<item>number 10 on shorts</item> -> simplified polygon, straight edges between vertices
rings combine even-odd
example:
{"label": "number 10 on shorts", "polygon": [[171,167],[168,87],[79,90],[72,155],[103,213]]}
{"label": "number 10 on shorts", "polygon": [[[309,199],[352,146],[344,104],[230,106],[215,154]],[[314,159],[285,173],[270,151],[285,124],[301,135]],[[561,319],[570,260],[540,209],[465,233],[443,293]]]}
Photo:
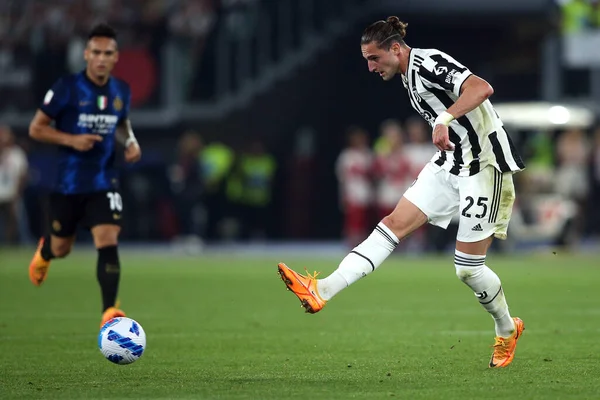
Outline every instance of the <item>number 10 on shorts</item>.
{"label": "number 10 on shorts", "polygon": [[110,192],[106,193],[106,195],[109,200],[110,208],[112,211],[116,211],[121,212],[123,207],[122,204],[122,199],[119,193],[115,192]]}

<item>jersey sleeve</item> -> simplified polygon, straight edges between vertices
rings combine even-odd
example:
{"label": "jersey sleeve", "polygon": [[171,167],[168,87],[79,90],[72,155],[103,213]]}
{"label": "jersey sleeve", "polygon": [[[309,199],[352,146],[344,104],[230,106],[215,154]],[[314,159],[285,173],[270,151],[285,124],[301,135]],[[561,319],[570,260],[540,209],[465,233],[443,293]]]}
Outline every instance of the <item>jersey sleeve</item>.
{"label": "jersey sleeve", "polygon": [[130,88],[127,84],[123,84],[123,104],[124,102],[123,108],[119,122],[120,123],[124,121],[128,118],[130,109],[131,97],[131,92]]}
{"label": "jersey sleeve", "polygon": [[453,93],[457,96],[460,96],[460,90],[463,83],[472,73],[468,68],[461,64],[449,55],[440,52],[426,57],[422,63],[419,70],[419,74],[428,81]]}
{"label": "jersey sleeve", "polygon": [[55,83],[46,93],[42,102],[39,108],[46,114],[54,120],[66,106],[69,100],[70,92],[64,78],[62,78]]}

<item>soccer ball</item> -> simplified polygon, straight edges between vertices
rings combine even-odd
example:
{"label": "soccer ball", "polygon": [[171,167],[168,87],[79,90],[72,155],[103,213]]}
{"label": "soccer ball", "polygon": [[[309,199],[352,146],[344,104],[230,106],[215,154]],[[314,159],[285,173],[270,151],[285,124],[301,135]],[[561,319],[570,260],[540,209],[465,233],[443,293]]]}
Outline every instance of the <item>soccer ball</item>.
{"label": "soccer ball", "polygon": [[118,317],[109,320],[104,324],[100,330],[98,338],[98,346],[105,358],[114,363],[123,365],[133,363],[141,357],[146,347],[146,335],[141,325],[132,319],[125,317]]}

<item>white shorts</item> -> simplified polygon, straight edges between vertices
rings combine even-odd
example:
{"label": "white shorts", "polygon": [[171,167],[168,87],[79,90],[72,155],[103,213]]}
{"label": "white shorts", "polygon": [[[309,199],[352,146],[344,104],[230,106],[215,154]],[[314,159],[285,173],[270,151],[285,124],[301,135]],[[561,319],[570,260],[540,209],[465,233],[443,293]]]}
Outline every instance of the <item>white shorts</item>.
{"label": "white shorts", "polygon": [[508,226],[511,216],[515,193],[512,176],[512,172],[503,173],[492,166],[486,166],[476,175],[464,177],[455,176],[434,163],[429,162],[420,173],[414,184],[404,193],[404,197],[420,209],[428,218],[429,223],[443,228],[447,228],[452,218],[459,212],[459,225],[457,240],[464,242],[477,242],[493,235],[500,239],[506,239]]}

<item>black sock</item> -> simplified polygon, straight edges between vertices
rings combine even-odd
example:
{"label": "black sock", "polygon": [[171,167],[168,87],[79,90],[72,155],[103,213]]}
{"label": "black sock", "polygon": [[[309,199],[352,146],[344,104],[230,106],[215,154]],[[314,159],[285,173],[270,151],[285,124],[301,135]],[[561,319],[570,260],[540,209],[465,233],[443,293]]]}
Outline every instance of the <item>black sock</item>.
{"label": "black sock", "polygon": [[115,306],[120,276],[120,268],[117,245],[98,249],[97,278],[101,288],[103,303],[103,311],[110,307]]}
{"label": "black sock", "polygon": [[55,257],[51,249],[51,239],[50,235],[48,235],[44,237],[44,241],[40,252],[43,259],[47,261],[49,261]]}

